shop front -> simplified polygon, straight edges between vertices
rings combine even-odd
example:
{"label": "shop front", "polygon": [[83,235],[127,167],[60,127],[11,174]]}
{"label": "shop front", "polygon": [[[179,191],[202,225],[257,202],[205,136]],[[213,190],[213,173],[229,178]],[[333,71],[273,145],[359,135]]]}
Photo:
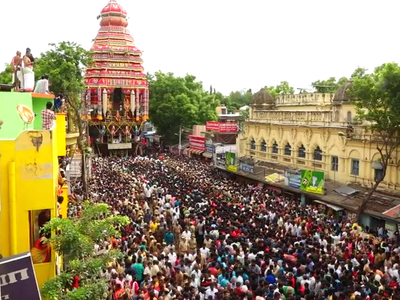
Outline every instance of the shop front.
{"label": "shop front", "polygon": [[313,200],[314,202],[318,207],[319,211],[320,211],[324,214],[329,216],[333,216],[341,222],[346,215],[344,208],[328,203],[318,200]]}

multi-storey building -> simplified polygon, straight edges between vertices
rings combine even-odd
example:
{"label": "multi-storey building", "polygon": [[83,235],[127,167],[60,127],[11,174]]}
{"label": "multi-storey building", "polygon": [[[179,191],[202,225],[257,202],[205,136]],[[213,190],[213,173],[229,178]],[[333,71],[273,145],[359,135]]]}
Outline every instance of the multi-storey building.
{"label": "multi-storey building", "polygon": [[[360,194],[374,184],[376,178],[382,175],[382,167],[374,138],[364,130],[362,124],[356,119],[356,108],[350,101],[346,92],[352,83],[348,83],[340,88],[336,94],[310,93],[291,95],[280,95],[274,98],[266,91],[262,90],[254,95],[250,106],[249,119],[245,122],[243,131],[237,140],[237,146],[239,161],[252,160],[256,166],[263,166],[266,171],[265,176],[274,172],[282,175],[282,185],[296,188],[301,192],[313,192],[318,194],[335,196],[355,194],[358,188]],[[400,189],[399,165],[400,161],[400,151],[396,151],[389,165],[385,179],[381,184],[379,188],[393,191]],[[320,189],[313,191],[302,185],[306,172],[320,184]],[[250,168],[250,174],[255,168]],[[246,169],[239,166],[239,170]]]}

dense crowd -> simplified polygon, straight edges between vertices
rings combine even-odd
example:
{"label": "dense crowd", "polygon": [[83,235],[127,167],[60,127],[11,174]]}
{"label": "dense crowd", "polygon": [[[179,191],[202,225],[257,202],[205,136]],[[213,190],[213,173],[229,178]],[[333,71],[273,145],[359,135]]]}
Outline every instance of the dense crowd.
{"label": "dense crowd", "polygon": [[332,300],[357,299],[400,299],[399,286],[400,281],[398,240],[391,237],[376,238],[363,232],[361,226],[354,226],[334,215],[325,215],[316,205],[301,205],[298,199],[278,194],[266,187],[239,183],[201,162],[182,157],[167,157],[162,161],[142,157],[132,158],[96,158],[93,163],[92,178],[90,185],[91,198],[95,201],[108,203],[115,214],[127,215],[131,220],[131,224],[123,229],[121,238],[112,241],[111,246],[121,248],[126,258],[110,266],[104,274],[110,284],[109,299],[162,300],[271,299],[280,300],[303,299],[327,299]]}

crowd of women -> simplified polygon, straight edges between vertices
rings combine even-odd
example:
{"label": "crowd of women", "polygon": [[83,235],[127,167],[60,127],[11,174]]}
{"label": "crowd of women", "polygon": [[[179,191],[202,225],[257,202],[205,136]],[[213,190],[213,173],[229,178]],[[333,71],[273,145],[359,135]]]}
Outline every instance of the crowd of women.
{"label": "crowd of women", "polygon": [[187,158],[166,156],[163,161],[143,157],[131,158],[96,158],[93,163],[92,178],[90,185],[91,197],[94,201],[109,203],[114,213],[127,215],[133,222],[123,230],[121,238],[113,241],[113,246],[118,247],[125,253],[125,259],[110,266],[105,274],[110,283],[110,299],[166,300],[269,299],[281,300],[300,299],[357,299],[400,299],[399,247],[396,238],[390,237],[377,239],[364,233],[358,228],[331,215],[324,214],[315,205],[301,205],[298,199],[281,195],[265,187],[240,183],[227,178],[224,174],[199,161]]}

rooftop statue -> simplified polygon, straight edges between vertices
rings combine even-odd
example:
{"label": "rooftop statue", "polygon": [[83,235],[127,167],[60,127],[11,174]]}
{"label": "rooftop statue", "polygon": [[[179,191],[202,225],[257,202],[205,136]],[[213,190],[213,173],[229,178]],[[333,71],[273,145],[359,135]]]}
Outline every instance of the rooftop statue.
{"label": "rooftop statue", "polygon": [[26,53],[23,58],[23,70],[22,68],[23,74],[23,83],[22,87],[24,91],[28,92],[32,92],[34,89],[35,80],[34,79],[34,73],[33,68],[35,60],[32,54],[31,53],[31,49],[27,47],[26,52]]}
{"label": "rooftop statue", "polygon": [[22,61],[21,52],[19,51],[17,51],[15,56],[12,59],[10,64],[13,69],[13,86],[16,92],[21,90],[22,74]]}

